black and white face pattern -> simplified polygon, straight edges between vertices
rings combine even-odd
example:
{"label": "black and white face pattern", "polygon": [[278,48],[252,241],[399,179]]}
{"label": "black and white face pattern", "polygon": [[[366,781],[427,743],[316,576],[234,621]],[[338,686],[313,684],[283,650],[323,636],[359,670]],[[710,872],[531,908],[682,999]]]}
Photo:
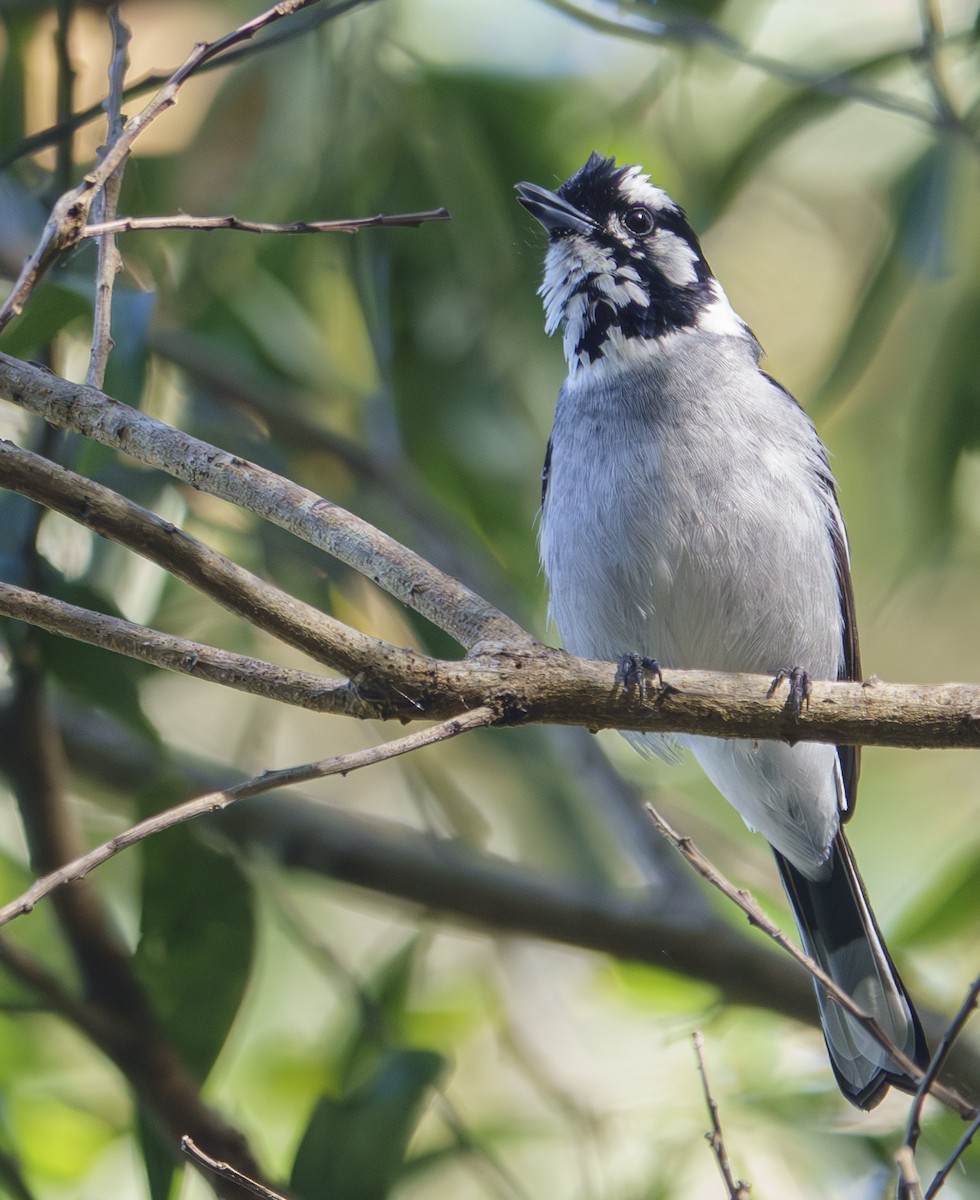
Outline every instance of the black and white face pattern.
{"label": "black and white face pattern", "polygon": [[548,334],[565,325],[564,348],[570,371],[593,364],[605,366],[642,357],[663,339],[683,330],[699,329],[711,333],[751,336],[709,270],[698,240],[681,209],[636,166],[617,167],[614,159],[595,154],[554,193],[528,183],[517,184],[519,201],[545,226],[551,236],[540,293],[544,300]]}

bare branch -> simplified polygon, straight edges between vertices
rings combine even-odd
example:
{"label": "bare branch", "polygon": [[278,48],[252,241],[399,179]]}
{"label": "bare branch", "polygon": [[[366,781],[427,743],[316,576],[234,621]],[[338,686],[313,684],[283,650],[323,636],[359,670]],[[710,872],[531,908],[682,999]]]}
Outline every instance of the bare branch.
{"label": "bare branch", "polygon": [[[770,919],[747,891],[737,888],[720,873],[709,860],[702,855],[690,838],[677,834],[650,804],[646,808],[657,829],[681,854],[701,877],[722,893],[748,917],[749,923],[762,931],[799,963],[834,1001],[851,1016],[884,1048],[900,1069],[914,1079],[922,1080],[924,1073],[887,1036],[873,1017],[862,1009],[820,966],[816,961],[806,954]],[[952,1109],[966,1118],[972,1117],[976,1110],[954,1091],[936,1082],[931,1091]]]}
{"label": "bare branch", "polygon": [[378,716],[375,708],[364,702],[349,681],[327,678],[165,634],[127,620],[87,610],[41,594],[0,582],[0,614],[164,669],[317,712],[366,718]]}
{"label": "bare branch", "polygon": [[[112,231],[106,231],[98,235],[98,247],[92,348],[86,378],[87,385],[101,387],[104,380],[107,361],[112,348],[111,325],[112,298],[116,276],[123,267]],[[114,42],[109,71],[109,91],[106,103],[107,121],[106,146],[113,145],[121,135],[124,121],[121,109],[126,70],[128,66],[128,49],[131,33],[120,17],[118,4],[113,4],[106,10]],[[115,217],[126,159],[124,158],[107,180],[104,188],[93,203],[93,212],[103,221],[111,221]]]}
{"label": "bare branch", "polygon": [[921,1184],[916,1167],[914,1152],[907,1143],[903,1143],[894,1156],[899,1175],[899,1200],[923,1200],[923,1196]]}
{"label": "bare branch", "polygon": [[980,1129],[980,1114],[974,1118],[966,1131],[962,1136],[948,1159],[941,1169],[935,1175],[925,1193],[925,1200],[933,1200],[944,1185],[951,1171],[970,1144]]}
{"label": "bare branch", "polygon": [[470,651],[481,642],[506,642],[526,647],[532,640],[518,625],[476,594],[355,515],[276,474],[175,429],[93,389],[73,384],[47,371],[0,353],[0,395],[59,427],[70,428],[202,490],[236,504],[284,528],[353,567],[451,635]]}
{"label": "bare branch", "polygon": [[200,1149],[189,1135],[183,1135],[180,1144],[181,1151],[190,1157],[201,1168],[219,1177],[264,1200],[287,1200],[282,1194],[274,1191],[239,1171],[226,1162],[215,1159]]}
{"label": "bare branch", "polygon": [[231,611],[316,659],[349,675],[364,673],[382,676],[393,671],[400,677],[431,661],[357,631],[252,574],[162,518],[97,483],[8,442],[0,441],[0,485],[26,496],[153,561]]}
{"label": "bare branch", "polygon": [[217,813],[241,800],[278,788],[338,774],[345,775],[355,770],[411,752],[425,746],[441,742],[473,729],[488,726],[499,718],[490,708],[480,708],[431,727],[381,745],[308,764],[268,771],[225,790],[200,796],[146,819],[69,863],[35,881],[26,892],[0,909],[0,927],[31,911],[39,900],[68,883],[82,879],[94,869],[120,852],[155,834],[205,815]]}
{"label": "bare branch", "polygon": [[[959,1010],[945,1031],[941,1040],[934,1053],[912,1103],[906,1129],[904,1144],[913,1154],[919,1137],[921,1116],[925,1100],[933,1081],[937,1078],[955,1043],[972,1013],[977,1007],[980,996],[980,975],[971,984]],[[903,1197],[900,1190],[899,1200]]]}
{"label": "bare branch", "polygon": [[664,686],[625,694],[612,665],[577,660],[542,645],[480,597],[368,523],[275,474],[185,434],[90,389],[70,384],[47,371],[0,354],[0,394],[57,425],[66,426],[256,513],[342,559],[471,648],[463,662],[440,661],[372,639],[275,590],[168,524],[99,486],[32,458],[8,443],[0,443],[0,470],[16,489],[118,538],[184,577],[223,604],[350,675],[379,715],[436,719],[492,702],[509,722],[545,722],[661,732],[695,732],[715,736],[921,747],[980,747],[980,687],[955,684],[933,686],[816,682],[808,707],[797,715],[771,694],[770,679],[683,671],[668,671]]}
{"label": "bare branch", "polygon": [[432,210],[402,214],[379,214],[369,217],[313,222],[304,221],[281,224],[249,221],[233,215],[206,217],[196,217],[185,214],[155,217],[124,217],[86,225],[79,234],[80,238],[100,237],[110,234],[140,231],[179,229],[203,231],[228,230],[261,234],[315,234],[329,232],[355,233],[362,229],[380,227],[418,227],[425,223],[450,219],[450,213],[443,207]]}
{"label": "bare branch", "polygon": [[705,1135],[711,1147],[727,1190],[729,1200],[749,1200],[750,1187],[741,1180],[736,1181],[733,1175],[721,1127],[718,1105],[713,1095],[708,1079],[705,1061],[703,1039],[701,1033],[696,1031],[693,1035],[693,1041],[704,1094],[712,1127],[711,1131]]}

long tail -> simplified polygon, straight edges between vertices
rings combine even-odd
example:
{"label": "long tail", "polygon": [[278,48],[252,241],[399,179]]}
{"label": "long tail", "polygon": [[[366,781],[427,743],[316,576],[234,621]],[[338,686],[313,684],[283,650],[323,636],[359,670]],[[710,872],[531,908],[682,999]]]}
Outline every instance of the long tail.
{"label": "long tail", "polygon": [[[919,1066],[925,1068],[930,1058],[919,1019],[888,953],[869,904],[848,843],[841,831],[834,841],[830,878],[822,881],[809,880],[776,851],[777,864],[807,952],[822,966],[829,976],[873,1017],[895,1045]],[[877,1106],[891,1085],[913,1093],[917,1085],[873,1038],[816,987],[821,1022],[832,1066],[842,1093],[853,1104],[865,1110]]]}

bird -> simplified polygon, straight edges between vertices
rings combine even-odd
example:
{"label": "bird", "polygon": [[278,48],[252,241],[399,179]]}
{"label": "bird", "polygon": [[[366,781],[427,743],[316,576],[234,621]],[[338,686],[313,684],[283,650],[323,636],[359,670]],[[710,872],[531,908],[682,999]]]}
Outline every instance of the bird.
{"label": "bird", "polygon": [[[596,153],[554,191],[525,181],[516,185],[518,200],[549,234],[541,294],[547,334],[562,330],[567,376],[560,389],[542,477],[539,549],[550,592],[549,612],[567,651],[577,656],[619,663],[626,673],[668,667],[762,674],[790,682],[790,704],[806,704],[812,680],[859,680],[860,666],[847,537],[826,450],[811,420],[790,393],[761,368],[761,343],[728,301],[684,212],[642,169]],[[884,943],[842,826],[855,810],[859,749],[811,742],[753,741],[626,731],[623,735],[639,750],[669,758],[688,748],[716,788],[770,845],[806,951],[879,1025],[897,1048],[921,1070],[930,1060],[920,1020]],[[919,1083],[866,1030],[816,986],[819,1015],[834,1075],[845,1098],[866,1111],[878,1105],[891,1086],[914,1093]]]}

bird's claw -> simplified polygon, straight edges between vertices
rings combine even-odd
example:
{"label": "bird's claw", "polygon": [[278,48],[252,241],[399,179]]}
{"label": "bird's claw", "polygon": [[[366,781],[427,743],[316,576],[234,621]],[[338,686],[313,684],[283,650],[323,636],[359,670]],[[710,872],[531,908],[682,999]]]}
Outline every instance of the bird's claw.
{"label": "bird's claw", "polygon": [[617,683],[621,685],[625,696],[629,697],[635,694],[640,701],[645,700],[651,676],[655,677],[661,688],[665,686],[660,667],[657,661],[650,657],[630,653],[622,656],[618,664],[615,678]]}
{"label": "bird's claw", "polygon": [[786,681],[788,685],[788,693],[786,706],[794,719],[798,719],[804,706],[809,709],[810,698],[812,694],[812,681],[809,673],[799,667],[781,668],[776,674],[771,683],[767,693],[767,699],[771,699],[782,682]]}

